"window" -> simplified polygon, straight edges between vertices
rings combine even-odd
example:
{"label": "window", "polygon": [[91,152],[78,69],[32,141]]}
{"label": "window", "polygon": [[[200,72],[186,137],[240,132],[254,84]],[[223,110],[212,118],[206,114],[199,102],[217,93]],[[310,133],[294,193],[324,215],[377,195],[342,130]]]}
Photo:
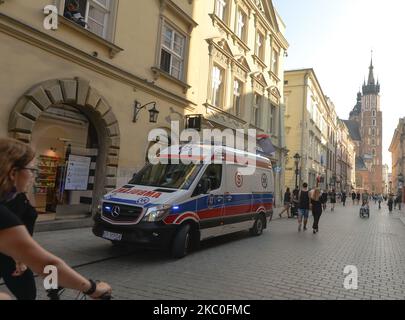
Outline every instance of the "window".
{"label": "window", "polygon": [[219,66],[214,66],[212,73],[212,103],[213,105],[218,107],[222,107],[222,102],[224,83],[224,71],[223,69],[218,67]]}
{"label": "window", "polygon": [[233,108],[235,115],[240,116],[241,114],[241,107],[242,101],[241,103],[243,91],[243,83],[240,81],[235,79],[234,81],[233,104]]}
{"label": "window", "polygon": [[272,72],[277,75],[278,73],[279,56],[279,54],[277,50],[273,49],[272,58]]}
{"label": "window", "polygon": [[273,136],[276,135],[276,131],[275,133],[276,128],[275,124],[276,110],[275,106],[271,105],[270,114],[270,124],[269,129]]}
{"label": "window", "polygon": [[376,119],[372,119],[372,126],[376,126]]}
{"label": "window", "polygon": [[265,39],[264,35],[260,32],[257,32],[256,42],[256,46],[255,55],[261,59],[263,62],[265,58],[265,51],[264,53],[265,47]]}
{"label": "window", "polygon": [[255,92],[254,99],[254,104],[253,109],[252,122],[256,127],[260,127],[261,125],[261,114],[262,100],[262,96],[256,93]]}
{"label": "window", "polygon": [[376,110],[372,110],[372,117],[376,117]]}
{"label": "window", "polygon": [[[199,183],[200,187],[206,185],[202,189],[197,187],[198,188],[194,191],[193,196],[197,196],[198,195],[202,193],[200,192],[208,193],[216,190],[220,188],[222,183],[222,165],[220,164],[212,164],[207,167],[207,168]],[[202,190],[205,189],[207,190]]]}
{"label": "window", "polygon": [[375,136],[375,132],[376,134],[375,128],[372,128],[371,131],[371,135],[374,136]]}
{"label": "window", "polygon": [[246,41],[247,29],[247,16],[244,12],[239,9],[237,13],[237,17],[236,34],[241,40]]}
{"label": "window", "polygon": [[74,1],[70,0],[66,0],[65,3],[64,13],[64,17],[72,21],[95,34],[103,38],[108,38],[108,28],[111,23],[110,19],[113,0],[78,0]]}
{"label": "window", "polygon": [[376,149],[372,149],[372,154],[374,158],[376,155]]}
{"label": "window", "polygon": [[226,12],[226,8],[227,4],[226,0],[216,0],[215,9],[215,13],[222,21],[226,22],[226,17],[227,19]]}
{"label": "window", "polygon": [[376,144],[376,140],[374,139],[372,139],[371,144],[373,146],[377,145]]}
{"label": "window", "polygon": [[162,37],[160,65],[161,69],[177,79],[181,80],[183,76],[184,58],[185,44],[186,40],[184,36],[180,34],[168,25],[164,24],[163,28]]}

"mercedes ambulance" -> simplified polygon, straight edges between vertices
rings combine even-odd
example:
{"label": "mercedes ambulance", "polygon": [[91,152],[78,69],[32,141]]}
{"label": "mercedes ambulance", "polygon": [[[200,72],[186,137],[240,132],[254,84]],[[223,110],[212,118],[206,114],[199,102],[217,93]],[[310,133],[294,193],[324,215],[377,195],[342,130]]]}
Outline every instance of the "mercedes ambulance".
{"label": "mercedes ambulance", "polygon": [[[258,155],[221,146],[219,153],[211,146],[198,146],[206,156],[209,152],[210,162],[196,161],[185,165],[184,153],[167,154],[163,152],[159,157],[163,160],[157,164],[148,164],[126,185],[111,192],[104,196],[99,207],[99,212],[94,219],[93,233],[97,236],[113,242],[115,244],[127,244],[132,243],[147,247],[159,247],[169,249],[175,258],[181,258],[187,255],[190,249],[198,247],[199,241],[249,229],[252,235],[261,235],[272,217],[273,213],[274,180],[271,162],[268,158]],[[251,169],[249,164],[240,165],[240,156],[254,160],[252,174],[244,175],[241,169]]]}

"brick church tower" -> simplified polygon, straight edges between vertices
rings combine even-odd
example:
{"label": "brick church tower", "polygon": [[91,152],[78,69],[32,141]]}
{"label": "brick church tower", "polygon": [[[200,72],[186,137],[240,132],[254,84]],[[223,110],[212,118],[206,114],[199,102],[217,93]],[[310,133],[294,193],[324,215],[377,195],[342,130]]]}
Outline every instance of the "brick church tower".
{"label": "brick church tower", "polygon": [[380,107],[380,83],[375,81],[373,61],[371,60],[369,71],[368,81],[363,83],[362,92],[358,94],[357,103],[350,115],[349,121],[345,121],[349,129],[352,138],[355,142],[357,146],[356,169],[356,179],[357,187],[364,190],[368,190],[369,193],[383,193],[384,189],[383,184],[383,174],[382,141],[383,143],[382,113]]}
{"label": "brick church tower", "polygon": [[375,82],[374,73],[373,61],[370,62],[368,82],[363,84],[363,90],[361,120],[361,135],[362,139],[361,148],[361,153],[368,169],[371,171],[371,178],[368,186],[365,186],[369,192],[379,193],[379,194],[383,192],[383,184],[382,169],[383,165],[382,150],[383,135],[382,120],[382,113],[380,107],[380,88],[379,81]]}

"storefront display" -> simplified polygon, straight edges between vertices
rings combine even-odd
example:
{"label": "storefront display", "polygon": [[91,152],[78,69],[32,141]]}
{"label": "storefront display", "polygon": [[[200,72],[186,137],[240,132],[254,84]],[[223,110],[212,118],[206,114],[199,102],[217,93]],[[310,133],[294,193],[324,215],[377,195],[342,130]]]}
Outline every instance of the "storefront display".
{"label": "storefront display", "polygon": [[36,180],[35,187],[36,208],[39,213],[45,213],[54,206],[54,203],[56,199],[56,183],[57,173],[58,167],[61,161],[60,158],[42,155],[38,157],[38,176]]}

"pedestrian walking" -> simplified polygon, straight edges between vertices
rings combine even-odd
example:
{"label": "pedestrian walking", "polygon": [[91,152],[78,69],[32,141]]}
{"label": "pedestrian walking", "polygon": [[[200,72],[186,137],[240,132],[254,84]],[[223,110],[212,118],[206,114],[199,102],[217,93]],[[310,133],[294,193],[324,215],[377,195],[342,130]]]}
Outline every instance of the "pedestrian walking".
{"label": "pedestrian walking", "polygon": [[326,190],[325,189],[322,193],[321,197],[322,207],[323,211],[326,211],[327,204],[328,198],[328,194]]}
{"label": "pedestrian walking", "polygon": [[343,191],[342,194],[342,203],[345,208],[346,204],[347,196],[345,191]]}
{"label": "pedestrian walking", "polygon": [[309,184],[305,183],[304,182],[303,187],[299,193],[299,200],[298,211],[299,215],[298,220],[299,225],[298,230],[300,232],[302,228],[302,222],[304,222],[304,226],[303,229],[305,232],[307,229],[307,224],[309,216],[310,204],[308,185]]}
{"label": "pedestrian walking", "polygon": [[284,209],[279,215],[280,218],[282,218],[283,213],[286,212],[287,212],[287,217],[290,218],[291,218],[290,213],[291,202],[292,198],[291,195],[290,188],[287,188],[285,193],[284,196]]}
{"label": "pedestrian walking", "polygon": [[[0,278],[3,278],[5,284],[12,294],[19,300],[35,300],[37,292],[35,280],[33,272],[23,263],[14,261],[13,259],[0,253]],[[20,193],[12,200],[4,204],[4,206],[17,216],[24,224],[31,236],[33,235],[35,222],[38,215],[35,209],[31,206],[25,193]]]}
{"label": "pedestrian walking", "polygon": [[47,266],[55,266],[58,271],[58,280],[61,287],[77,290],[95,299],[101,299],[106,295],[111,295],[111,287],[106,283],[101,282],[97,283],[92,280],[88,280],[68,266],[64,261],[48,252],[37,243],[30,235],[20,218],[8,209],[7,205],[10,201],[14,200],[19,193],[25,192],[33,179],[34,163],[35,153],[29,146],[18,141],[10,139],[0,139],[0,252],[18,262],[25,265],[41,276],[45,277],[44,271]]}
{"label": "pedestrian walking", "polygon": [[319,232],[319,221],[322,214],[322,203],[321,194],[320,190],[317,188],[313,190],[312,190],[310,195],[311,201],[311,206],[314,219],[313,228],[313,233],[315,234]]}
{"label": "pedestrian walking", "polygon": [[291,217],[293,218],[297,216],[298,216],[298,212],[299,198],[299,189],[300,188],[296,187],[293,192],[292,198],[291,209]]}
{"label": "pedestrian walking", "polygon": [[398,194],[396,198],[396,202],[398,206],[398,210],[401,211],[402,209],[402,198],[401,194]]}
{"label": "pedestrian walking", "polygon": [[361,195],[359,191],[358,190],[356,197],[357,201],[357,205],[361,204],[360,203]]}
{"label": "pedestrian walking", "polygon": [[332,210],[332,213],[335,209],[336,201],[336,192],[334,188],[330,194],[331,212]]}
{"label": "pedestrian walking", "polygon": [[356,193],[353,189],[352,195],[353,207],[355,205],[356,197]]}
{"label": "pedestrian walking", "polygon": [[393,207],[394,199],[392,194],[390,194],[388,198],[388,204],[389,212],[392,213],[393,209]]}
{"label": "pedestrian walking", "polygon": [[381,210],[381,204],[383,200],[383,198],[381,194],[379,195],[378,196],[378,200],[379,210]]}
{"label": "pedestrian walking", "polygon": [[368,205],[369,204],[370,196],[368,192],[368,190],[365,190],[362,195],[361,197],[363,205],[366,204]]}

